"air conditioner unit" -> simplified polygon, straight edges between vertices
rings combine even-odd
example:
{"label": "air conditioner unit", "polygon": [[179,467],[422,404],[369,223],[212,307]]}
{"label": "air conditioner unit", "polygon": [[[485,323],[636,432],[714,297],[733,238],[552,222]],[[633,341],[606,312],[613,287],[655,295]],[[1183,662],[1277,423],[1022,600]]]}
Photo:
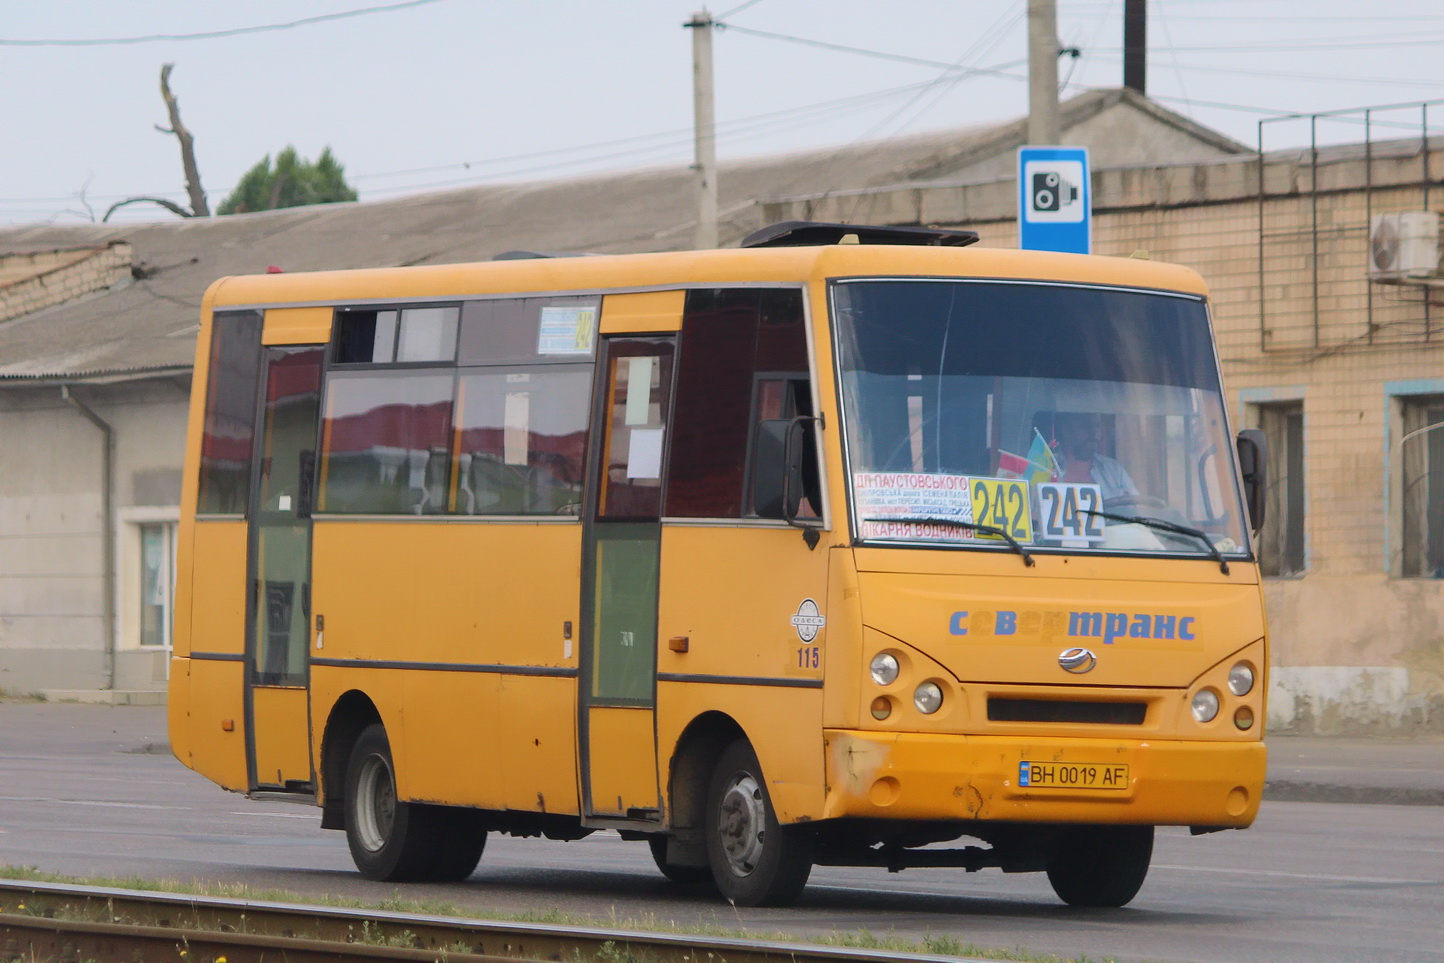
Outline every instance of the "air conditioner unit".
{"label": "air conditioner unit", "polygon": [[1436,277],[1439,272],[1439,214],[1431,210],[1381,214],[1373,216],[1370,228],[1370,258],[1369,275],[1371,280],[1383,282],[1403,282],[1410,278]]}

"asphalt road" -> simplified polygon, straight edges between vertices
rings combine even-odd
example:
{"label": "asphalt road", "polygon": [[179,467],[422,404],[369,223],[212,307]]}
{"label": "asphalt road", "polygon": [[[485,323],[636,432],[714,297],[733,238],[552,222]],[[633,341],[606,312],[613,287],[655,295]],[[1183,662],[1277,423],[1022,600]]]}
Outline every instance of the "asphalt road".
{"label": "asphalt road", "polygon": [[746,928],[762,935],[866,930],[913,938],[946,935],[980,946],[1132,961],[1444,961],[1444,807],[1266,801],[1255,828],[1194,838],[1184,830],[1160,830],[1152,872],[1137,900],[1121,911],[1075,910],[1057,903],[1042,875],[966,874],[959,870],[911,870],[893,876],[879,870],[818,868],[797,906],[783,909],[734,909],[702,894],[677,889],[658,875],[643,846],[603,833],[573,844],[493,836],[477,873],[464,884],[399,886],[366,882],[353,871],[342,834],[320,830],[315,809],[251,801],[223,791],[180,765],[165,751],[163,709],[0,703],[0,863],[74,875],[235,882],[265,889],[383,899],[400,896],[506,913],[555,910],[605,923],[645,918]]}

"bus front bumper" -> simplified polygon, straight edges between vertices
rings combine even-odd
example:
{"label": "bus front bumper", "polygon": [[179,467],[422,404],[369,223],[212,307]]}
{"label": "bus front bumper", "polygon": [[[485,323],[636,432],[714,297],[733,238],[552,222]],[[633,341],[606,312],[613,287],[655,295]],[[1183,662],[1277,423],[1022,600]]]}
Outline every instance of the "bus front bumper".
{"label": "bus front bumper", "polygon": [[1119,823],[1243,828],[1255,819],[1265,776],[1266,749],[1262,742],[1205,742],[1176,740],[1055,738],[876,732],[832,729],[826,731],[828,789],[822,818],[858,817],[918,820],[960,819],[1060,823]]}

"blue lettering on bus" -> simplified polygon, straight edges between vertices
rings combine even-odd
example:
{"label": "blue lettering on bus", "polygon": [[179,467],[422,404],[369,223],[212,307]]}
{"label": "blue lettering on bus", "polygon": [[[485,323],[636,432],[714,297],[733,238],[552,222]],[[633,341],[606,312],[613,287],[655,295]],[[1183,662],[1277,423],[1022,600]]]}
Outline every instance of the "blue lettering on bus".
{"label": "blue lettering on bus", "polygon": [[[1196,616],[1097,611],[1069,611],[1067,635],[1074,637],[1101,638],[1104,645],[1111,645],[1120,639],[1196,640]],[[1030,611],[999,610],[978,612],[980,631],[996,636],[1036,635],[1043,626],[1045,634],[1052,634],[1045,626],[1061,627],[1062,612],[1041,613]],[[950,615],[949,632],[955,636],[969,636],[970,611],[956,611]],[[991,620],[991,634],[986,623]]]}

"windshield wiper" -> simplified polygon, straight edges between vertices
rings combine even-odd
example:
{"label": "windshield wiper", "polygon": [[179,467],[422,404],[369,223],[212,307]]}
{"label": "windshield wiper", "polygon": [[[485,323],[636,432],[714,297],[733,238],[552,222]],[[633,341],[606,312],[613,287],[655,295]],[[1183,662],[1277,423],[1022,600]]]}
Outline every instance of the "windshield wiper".
{"label": "windshield wiper", "polygon": [[1196,538],[1206,546],[1209,553],[1219,564],[1222,574],[1229,575],[1229,568],[1225,558],[1205,532],[1199,529],[1174,523],[1161,519],[1138,516],[1126,516],[1108,512],[1088,510],[1079,508],[1077,514],[1090,515],[1121,522],[1141,524],[1151,528]]}
{"label": "windshield wiper", "polygon": [[863,520],[870,522],[905,522],[919,524],[940,524],[963,528],[969,528],[998,536],[1005,540],[1023,559],[1026,566],[1036,566],[1035,560],[1022,544],[1004,529],[979,523],[943,518],[900,516],[894,516],[883,518],[868,518]]}

